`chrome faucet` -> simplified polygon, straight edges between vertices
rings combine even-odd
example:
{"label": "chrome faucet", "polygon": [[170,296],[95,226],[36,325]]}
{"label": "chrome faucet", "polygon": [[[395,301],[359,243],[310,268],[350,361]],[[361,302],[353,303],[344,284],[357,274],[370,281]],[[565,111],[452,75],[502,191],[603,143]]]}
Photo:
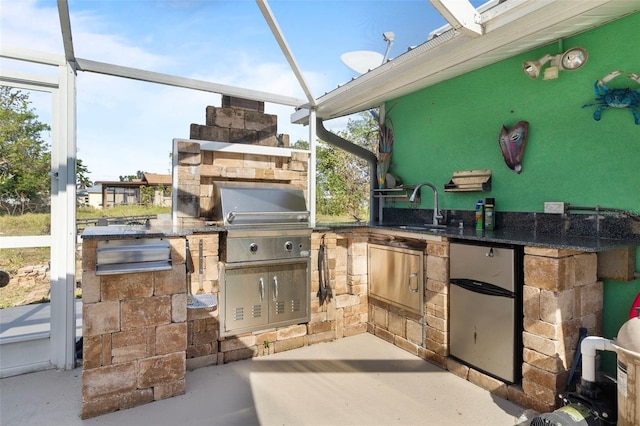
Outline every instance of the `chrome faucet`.
{"label": "chrome faucet", "polygon": [[415,188],[413,192],[409,198],[409,202],[415,202],[416,197],[423,186],[428,186],[433,190],[434,194],[434,213],[432,225],[439,226],[439,219],[442,219],[443,217],[440,212],[438,206],[438,195],[437,188],[433,184],[426,182],[420,184]]}

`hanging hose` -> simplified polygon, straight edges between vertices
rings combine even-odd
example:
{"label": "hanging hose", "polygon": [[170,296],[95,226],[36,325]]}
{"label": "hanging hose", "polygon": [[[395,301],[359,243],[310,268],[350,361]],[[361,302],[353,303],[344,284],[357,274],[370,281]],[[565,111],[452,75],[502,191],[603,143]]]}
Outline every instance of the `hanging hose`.
{"label": "hanging hose", "polygon": [[193,303],[193,297],[191,287],[191,273],[194,272],[194,266],[190,250],[189,241],[188,238],[185,242],[186,249],[185,262],[186,275],[187,297],[188,305]]}
{"label": "hanging hose", "polygon": [[325,235],[321,236],[321,241],[318,253],[319,288],[317,295],[321,306],[326,302],[328,303],[332,297],[332,292],[329,281],[329,269],[327,259],[325,240]]}

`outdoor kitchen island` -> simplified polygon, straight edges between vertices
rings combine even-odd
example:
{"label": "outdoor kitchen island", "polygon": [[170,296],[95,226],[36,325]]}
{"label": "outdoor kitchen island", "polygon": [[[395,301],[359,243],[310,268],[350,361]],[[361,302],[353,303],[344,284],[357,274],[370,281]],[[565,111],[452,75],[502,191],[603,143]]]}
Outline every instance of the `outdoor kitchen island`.
{"label": "outdoor kitchen island", "polygon": [[[367,331],[490,391],[524,406],[540,411],[549,410],[557,404],[557,395],[564,387],[577,342],[579,327],[587,327],[590,334],[598,334],[601,326],[602,284],[598,279],[598,250],[614,255],[602,257],[608,263],[626,263],[632,245],[630,241],[587,239],[573,245],[564,240],[562,248],[548,239],[542,242],[519,240],[524,246],[523,357],[522,378],[513,384],[507,384],[448,357],[449,349],[448,332],[449,244],[451,240],[496,238],[472,233],[466,235],[402,230],[394,226],[346,225],[315,228],[311,238],[310,322],[271,328],[224,337],[220,336],[218,308],[187,309],[185,242],[205,241],[204,291],[220,296],[219,257],[220,229],[213,227],[180,230],[134,226],[92,228],[83,234],[83,287],[84,349],[82,389],[83,395],[82,416],[86,418],[185,393],[185,370],[261,356],[353,335]],[[424,254],[424,307],[422,316],[368,296],[367,253],[369,242],[419,250]],[[97,248],[104,241],[126,240],[137,241],[157,238],[169,242],[172,268],[166,270],[99,275],[96,266]],[[316,294],[319,285],[318,254],[321,243],[326,254],[333,298],[321,306]]]}
{"label": "outdoor kitchen island", "polygon": [[[310,321],[221,337],[219,306],[189,308],[187,283],[193,275],[194,297],[198,295],[199,282],[205,293],[220,296],[220,228],[213,227],[176,229],[171,227],[110,226],[88,228],[83,235],[83,348],[82,417],[87,418],[182,394],[185,390],[185,374],[186,370],[265,355],[365,332],[367,328],[366,275],[366,229],[338,237],[322,234],[328,249],[333,291],[332,301],[320,306],[316,297],[318,277],[317,268],[311,267]],[[170,263],[142,254],[127,256],[136,262],[107,267],[110,272],[103,275],[104,267],[100,260],[106,244],[115,243],[115,252],[127,249],[130,255],[137,245],[142,251],[167,243],[170,250]],[[195,248],[203,240],[203,281],[198,280],[198,267],[188,275],[188,262],[185,257],[187,241]],[[321,235],[314,232],[311,244],[311,256],[316,262]],[[144,271],[145,256],[149,267]],[[196,266],[199,261],[192,251]]]}

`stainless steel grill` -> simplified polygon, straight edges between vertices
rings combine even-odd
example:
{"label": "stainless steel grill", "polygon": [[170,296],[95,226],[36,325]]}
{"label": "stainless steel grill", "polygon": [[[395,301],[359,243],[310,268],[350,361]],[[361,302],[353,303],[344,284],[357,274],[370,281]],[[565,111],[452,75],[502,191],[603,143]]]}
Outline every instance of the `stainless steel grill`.
{"label": "stainless steel grill", "polygon": [[311,229],[303,191],[280,185],[267,184],[219,182],[214,185],[214,223],[225,228],[226,232],[221,241],[221,262],[223,269],[221,280],[221,336],[229,335],[310,321],[310,285],[309,272]]}

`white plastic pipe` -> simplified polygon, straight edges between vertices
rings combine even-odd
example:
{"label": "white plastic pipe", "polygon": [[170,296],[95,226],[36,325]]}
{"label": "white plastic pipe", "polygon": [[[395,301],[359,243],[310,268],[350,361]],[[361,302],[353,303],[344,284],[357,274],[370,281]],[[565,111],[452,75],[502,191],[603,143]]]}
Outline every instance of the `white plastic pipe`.
{"label": "white plastic pipe", "polygon": [[595,362],[597,350],[601,350],[614,351],[614,350],[611,340],[602,337],[592,336],[588,336],[582,340],[581,346],[582,360],[582,378],[587,381],[592,382],[596,382],[596,367]]}

